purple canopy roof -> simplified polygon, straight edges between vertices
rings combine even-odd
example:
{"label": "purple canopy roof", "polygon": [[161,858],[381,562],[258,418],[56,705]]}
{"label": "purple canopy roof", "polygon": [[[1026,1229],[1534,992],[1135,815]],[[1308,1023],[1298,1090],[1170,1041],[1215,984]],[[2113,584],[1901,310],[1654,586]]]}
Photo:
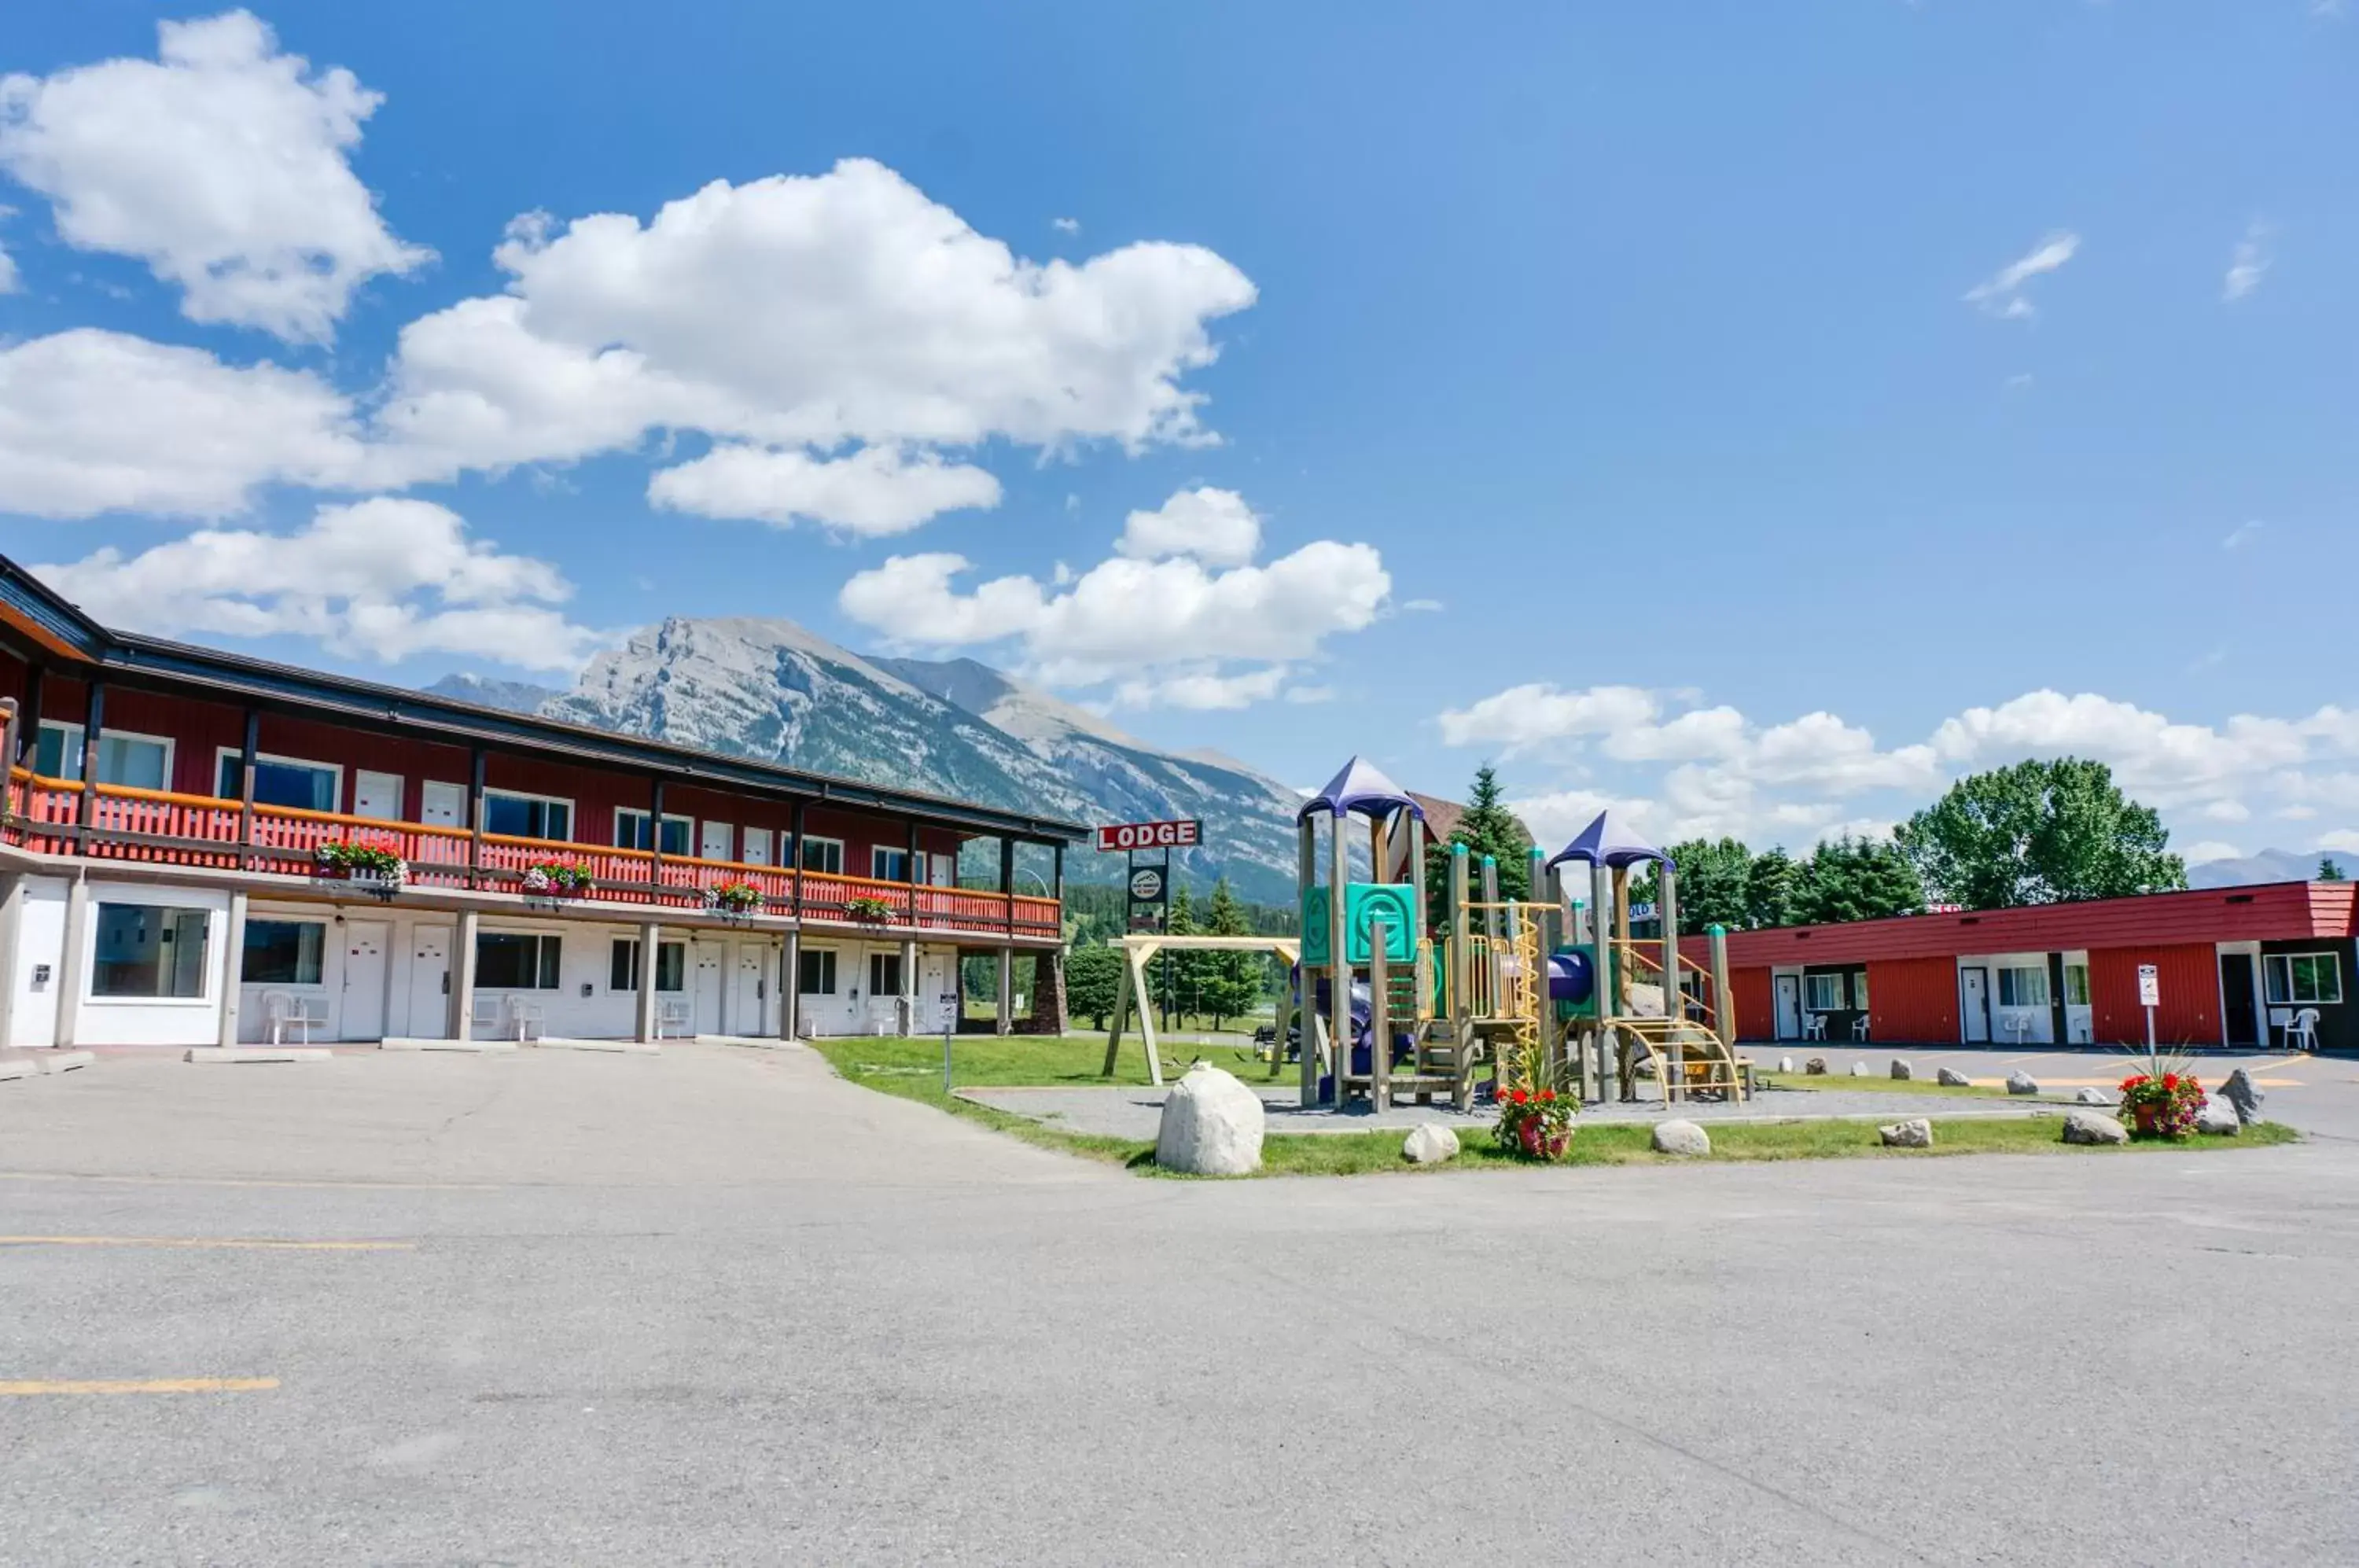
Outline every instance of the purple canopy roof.
{"label": "purple canopy roof", "polygon": [[1298,814],[1298,822],[1321,812],[1334,815],[1359,814],[1374,818],[1387,817],[1405,810],[1422,822],[1425,814],[1414,800],[1375,767],[1355,755],[1321,791],[1304,803]]}
{"label": "purple canopy roof", "polygon": [[1549,867],[1576,860],[1619,869],[1646,860],[1668,864],[1670,857],[1614,820],[1612,811],[1603,811],[1577,836],[1546,863]]}

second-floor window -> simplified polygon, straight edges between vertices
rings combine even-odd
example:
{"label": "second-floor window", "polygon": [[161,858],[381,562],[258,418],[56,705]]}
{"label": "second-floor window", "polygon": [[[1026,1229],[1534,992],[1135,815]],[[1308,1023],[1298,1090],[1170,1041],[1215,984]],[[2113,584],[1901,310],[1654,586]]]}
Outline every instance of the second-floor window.
{"label": "second-floor window", "polygon": [[907,850],[873,845],[870,875],[875,878],[897,882],[910,881],[910,860]]}
{"label": "second-floor window", "polygon": [[[340,810],[341,768],[336,766],[288,757],[256,754],[253,795],[256,804],[329,812]],[[223,747],[218,757],[216,795],[224,800],[242,800],[244,785],[243,757],[238,751]]]}
{"label": "second-floor window", "polygon": [[571,802],[567,800],[487,789],[483,796],[484,832],[506,836],[566,842],[571,838]]}
{"label": "second-floor window", "polygon": [[801,845],[799,864],[802,869],[825,874],[841,874],[843,869],[843,845],[840,840],[807,836]]}
{"label": "second-floor window", "polygon": [[[159,790],[170,789],[172,743],[168,739],[102,729],[98,751],[97,778],[99,783]],[[82,779],[83,729],[81,725],[45,721],[38,726],[33,770],[43,777],[78,781]]]}
{"label": "second-floor window", "polygon": [[[648,811],[619,807],[614,813],[614,842],[617,848],[649,850]],[[667,855],[686,856],[689,853],[693,819],[667,813],[662,822],[660,852]]]}

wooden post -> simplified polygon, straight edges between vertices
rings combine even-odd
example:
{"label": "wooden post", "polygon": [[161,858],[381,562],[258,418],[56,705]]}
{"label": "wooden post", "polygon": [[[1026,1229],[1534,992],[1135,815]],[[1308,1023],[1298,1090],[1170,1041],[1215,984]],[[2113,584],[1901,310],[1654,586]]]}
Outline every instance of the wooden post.
{"label": "wooden post", "polygon": [[1371,1012],[1370,1028],[1371,1055],[1371,1097],[1374,1109],[1380,1112],[1390,1107],[1390,1023],[1388,999],[1389,967],[1386,948],[1388,932],[1386,921],[1380,916],[1372,921],[1370,969]]}
{"label": "wooden post", "polygon": [[[1289,988],[1295,992],[1290,1003],[1299,1018],[1299,1105],[1306,1109],[1316,1104],[1318,1075],[1311,1019],[1316,1011],[1314,971],[1308,964],[1298,961]],[[1308,941],[1307,921],[1308,896],[1317,878],[1314,822],[1307,816],[1298,822],[1298,921],[1303,940]],[[1282,1025],[1273,1051],[1281,1055],[1284,1048],[1284,1032]]]}
{"label": "wooden post", "polygon": [[799,923],[802,918],[805,905],[804,886],[804,842],[808,801],[799,798],[792,806],[791,831],[793,837],[792,856],[791,912]]}
{"label": "wooden post", "polygon": [[1332,1104],[1339,1109],[1344,1105],[1344,1083],[1351,1055],[1351,966],[1347,954],[1347,909],[1349,880],[1347,844],[1348,814],[1339,811],[1331,814],[1331,861],[1329,909],[1331,1005],[1329,1028],[1332,1057]]}
{"label": "wooden post", "polygon": [[1428,881],[1426,865],[1426,825],[1421,816],[1410,813],[1408,825],[1413,890],[1412,947],[1416,955],[1413,983],[1417,990],[1412,1018],[1423,1018],[1431,1012],[1432,980],[1428,905]]}
{"label": "wooden post", "polygon": [[908,897],[909,925],[914,929],[919,925],[919,888],[926,880],[920,847],[919,828],[916,818],[910,818],[908,826],[907,851],[907,872],[909,885]]}
{"label": "wooden post", "polygon": [[77,852],[86,855],[95,812],[98,764],[103,720],[105,683],[94,676],[87,681],[87,699],[81,762],[82,793],[78,803]]}
{"label": "wooden post", "polygon": [[1473,1017],[1469,987],[1471,980],[1471,921],[1469,881],[1470,853],[1464,843],[1451,844],[1447,895],[1447,915],[1451,931],[1446,957],[1447,998],[1453,1021],[1462,1027]]}
{"label": "wooden post", "polygon": [[28,766],[27,758],[37,757],[39,727],[42,717],[45,682],[45,667],[37,661],[28,667],[21,729],[17,735],[16,747],[10,752],[8,759],[12,767]]}
{"label": "wooden post", "polygon": [[[1004,835],[1000,841],[1000,884],[1005,928],[1011,935],[1015,929],[1015,911],[1013,899],[1015,892],[1015,841]],[[1006,966],[1003,963],[1002,995],[1006,993]],[[1004,1027],[1000,1032],[1006,1033]]]}
{"label": "wooden post", "polygon": [[1614,938],[1616,949],[1615,986],[1615,1012],[1626,1017],[1629,1007],[1630,984],[1629,964],[1626,961],[1630,953],[1630,920],[1627,867],[1613,867],[1611,873]]}
{"label": "wooden post", "polygon": [[1601,1102],[1612,1098],[1619,1091],[1618,1037],[1610,1020],[1621,1012],[1615,1001],[1619,987],[1618,969],[1621,960],[1613,942],[1614,879],[1607,867],[1592,864],[1591,926],[1594,961],[1593,998],[1597,1019],[1597,1092]]}
{"label": "wooden post", "polygon": [[241,870],[250,868],[253,863],[255,775],[258,748],[259,711],[250,707],[245,710],[241,753],[240,817],[237,865]]}
{"label": "wooden post", "polygon": [[[479,745],[472,749],[469,793],[469,820],[471,832],[468,887],[472,889],[483,887],[483,855],[484,833],[484,787],[486,769],[486,755]],[[473,964],[471,956],[466,965],[472,984]],[[454,1031],[451,1039],[466,1039],[466,1034]]]}
{"label": "wooden post", "polygon": [[1658,915],[1662,928],[1661,953],[1663,966],[1665,1016],[1670,1020],[1665,1050],[1670,1063],[1667,1099],[1685,1099],[1685,995],[1681,980],[1677,932],[1678,916],[1675,866],[1667,859],[1658,868]]}
{"label": "wooden post", "polygon": [[[665,780],[660,774],[651,779],[649,804],[649,831],[648,848],[652,857],[647,863],[650,887],[649,902],[661,902],[663,858],[662,845],[665,797]],[[690,844],[689,848],[692,854],[696,846]]]}

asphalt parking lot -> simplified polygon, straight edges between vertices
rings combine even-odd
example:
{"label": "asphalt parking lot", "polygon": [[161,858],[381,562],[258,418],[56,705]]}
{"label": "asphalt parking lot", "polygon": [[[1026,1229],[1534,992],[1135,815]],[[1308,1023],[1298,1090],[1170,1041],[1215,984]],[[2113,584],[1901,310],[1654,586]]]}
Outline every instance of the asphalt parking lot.
{"label": "asphalt parking lot", "polygon": [[116,1056],[86,1073],[0,1085],[0,1486],[5,1563],[1356,1563],[1431,1561],[2312,1563],[2359,1558],[2359,1510],[2343,1482],[2359,1455],[2343,1309],[2359,1282],[2359,1087],[2351,1063],[2277,1062],[2271,1106],[2321,1136],[2272,1150],[1430,1175],[1224,1183],[1157,1182],[1047,1153],[838,1081],[809,1052],[689,1045],[656,1056],[350,1056],[321,1065],[201,1069]]}

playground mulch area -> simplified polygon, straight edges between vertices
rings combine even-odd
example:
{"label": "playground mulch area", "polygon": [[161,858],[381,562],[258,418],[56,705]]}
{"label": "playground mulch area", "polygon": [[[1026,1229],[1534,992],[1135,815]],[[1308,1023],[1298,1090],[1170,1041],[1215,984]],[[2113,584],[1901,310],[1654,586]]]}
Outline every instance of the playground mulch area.
{"label": "playground mulch area", "polygon": [[[1582,1126],[1650,1124],[1675,1116],[1710,1125],[1818,1119],[1892,1121],[1929,1116],[2015,1119],[2059,1114],[2057,1106],[1991,1099],[1932,1108],[1923,1094],[1870,1089],[1796,1091],[1765,1087],[1749,1100],[1733,1105],[1705,1099],[1667,1106],[1658,1098],[1583,1107],[1578,1118]],[[1157,1135],[1166,1090],[1139,1085],[1028,1087],[962,1085],[957,1094],[967,1101],[1079,1135],[1152,1141]],[[1486,1128],[1496,1117],[1485,1104],[1462,1115],[1448,1105],[1397,1105],[1387,1111],[1303,1109],[1295,1089],[1272,1090],[1253,1083],[1268,1112],[1267,1133],[1344,1135],[1408,1129],[1422,1123],[1439,1123],[1458,1129]]]}

